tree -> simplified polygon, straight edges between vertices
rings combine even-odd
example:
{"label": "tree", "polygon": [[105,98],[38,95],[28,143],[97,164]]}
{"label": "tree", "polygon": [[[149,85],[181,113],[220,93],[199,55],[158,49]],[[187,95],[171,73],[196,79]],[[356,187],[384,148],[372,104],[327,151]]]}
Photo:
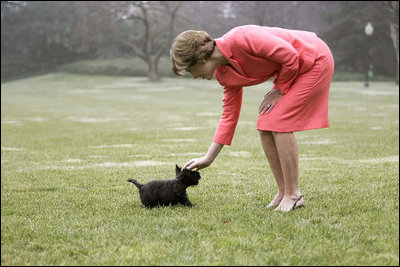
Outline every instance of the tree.
{"label": "tree", "polygon": [[[339,8],[333,11],[327,10],[322,14],[324,19],[330,24],[326,31],[319,34],[329,45],[335,58],[335,67],[336,71],[365,73],[371,64],[373,64],[374,72],[378,74],[395,77],[396,63],[389,28],[385,17],[389,16],[382,1],[369,1],[365,2],[357,1],[338,1]],[[367,36],[364,32],[364,28],[369,21],[374,27],[373,35]]]}
{"label": "tree", "polygon": [[33,2],[1,1],[1,66],[2,70],[1,74],[2,80],[42,72],[54,67],[86,56],[79,53],[74,50],[74,43],[71,39],[71,33],[72,25],[75,19],[74,14],[74,7],[72,3],[67,1],[61,2]]}
{"label": "tree", "polygon": [[397,1],[384,1],[385,7],[388,14],[388,16],[387,17],[390,31],[390,35],[392,39],[395,52],[396,60],[397,64],[396,79],[396,84],[399,84],[399,2]]}
{"label": "tree", "polygon": [[126,46],[133,50],[138,57],[148,64],[148,78],[151,80],[159,80],[158,69],[159,58],[164,54],[167,48],[170,47],[174,33],[174,25],[177,17],[177,13],[183,2],[165,1],[131,1],[129,2],[109,2],[101,4],[101,11],[110,17],[111,27],[121,42]]}

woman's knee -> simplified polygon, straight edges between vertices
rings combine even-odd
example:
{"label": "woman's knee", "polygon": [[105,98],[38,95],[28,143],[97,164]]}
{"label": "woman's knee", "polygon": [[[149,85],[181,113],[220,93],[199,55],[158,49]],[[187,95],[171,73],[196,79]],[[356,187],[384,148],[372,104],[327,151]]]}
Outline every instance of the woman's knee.
{"label": "woman's knee", "polygon": [[271,135],[275,136],[274,137],[274,138],[279,137],[290,137],[294,136],[293,132],[271,132]]}
{"label": "woman's knee", "polygon": [[270,131],[258,130],[259,134],[261,137],[266,136],[272,136],[272,132]]}

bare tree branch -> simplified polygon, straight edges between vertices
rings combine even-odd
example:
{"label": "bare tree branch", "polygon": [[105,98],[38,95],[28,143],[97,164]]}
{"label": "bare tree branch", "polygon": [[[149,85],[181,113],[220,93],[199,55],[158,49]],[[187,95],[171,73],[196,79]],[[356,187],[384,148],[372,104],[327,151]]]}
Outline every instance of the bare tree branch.
{"label": "bare tree branch", "polygon": [[132,49],[136,55],[146,62],[149,67],[149,79],[158,79],[157,68],[159,59],[170,45],[174,34],[174,26],[178,11],[184,2],[164,1],[141,1],[119,2],[107,2],[108,7],[102,9],[107,15],[113,17],[111,27],[120,39],[123,44]]}

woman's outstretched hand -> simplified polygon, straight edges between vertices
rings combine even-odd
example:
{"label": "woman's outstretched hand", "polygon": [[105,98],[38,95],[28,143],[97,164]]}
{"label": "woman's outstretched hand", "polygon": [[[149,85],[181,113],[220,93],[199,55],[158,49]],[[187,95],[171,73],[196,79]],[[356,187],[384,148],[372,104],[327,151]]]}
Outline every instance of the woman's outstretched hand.
{"label": "woman's outstretched hand", "polygon": [[279,100],[281,98],[282,94],[278,89],[273,89],[267,93],[264,97],[264,99],[261,104],[259,108],[259,114],[261,115],[265,113],[269,113]]}
{"label": "woman's outstretched hand", "polygon": [[205,168],[211,165],[221,150],[223,146],[223,144],[215,143],[213,142],[210,146],[205,156],[204,156],[200,158],[196,158],[192,159],[185,164],[183,168],[185,168],[191,170],[196,170],[196,171],[200,169]]}
{"label": "woman's outstretched hand", "polygon": [[183,168],[190,169],[188,170],[193,170],[197,171],[203,168],[205,168],[211,165],[212,161],[206,157],[204,156],[205,157],[191,159],[190,161],[185,164]]}

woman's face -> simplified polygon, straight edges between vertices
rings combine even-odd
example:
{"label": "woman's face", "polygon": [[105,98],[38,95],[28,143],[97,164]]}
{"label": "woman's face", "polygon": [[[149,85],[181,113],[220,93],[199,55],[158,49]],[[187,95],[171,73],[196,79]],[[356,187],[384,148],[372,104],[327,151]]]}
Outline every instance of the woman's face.
{"label": "woman's face", "polygon": [[197,64],[193,66],[188,70],[191,74],[194,79],[196,79],[199,77],[203,79],[206,79],[211,80],[214,74],[215,69],[217,68],[217,64],[215,64],[215,62],[211,60],[203,60],[198,62],[197,63]]}

